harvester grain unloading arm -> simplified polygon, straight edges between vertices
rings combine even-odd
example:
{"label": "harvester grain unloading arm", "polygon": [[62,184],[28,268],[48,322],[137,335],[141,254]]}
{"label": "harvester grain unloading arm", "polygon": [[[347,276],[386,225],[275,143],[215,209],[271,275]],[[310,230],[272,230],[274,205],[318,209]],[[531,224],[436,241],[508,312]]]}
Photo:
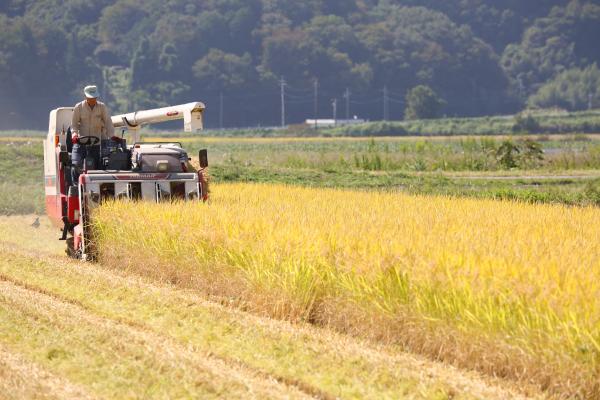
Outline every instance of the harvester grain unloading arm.
{"label": "harvester grain unloading arm", "polygon": [[203,112],[206,106],[200,102],[195,102],[186,104],[156,109],[139,111],[115,116],[112,117],[112,122],[115,128],[126,128],[131,131],[132,139],[132,143],[139,141],[139,128],[144,125],[184,119],[184,132],[196,132],[203,129]]}

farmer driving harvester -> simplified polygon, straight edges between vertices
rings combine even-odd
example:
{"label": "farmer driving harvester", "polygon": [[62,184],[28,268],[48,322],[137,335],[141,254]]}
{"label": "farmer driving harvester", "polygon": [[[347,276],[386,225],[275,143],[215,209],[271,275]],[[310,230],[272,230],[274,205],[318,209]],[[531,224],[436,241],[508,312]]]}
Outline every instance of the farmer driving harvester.
{"label": "farmer driving harvester", "polygon": [[73,147],[72,150],[72,184],[76,186],[83,167],[83,162],[86,157],[92,158],[98,160],[100,156],[98,144],[103,140],[111,139],[116,142],[121,142],[120,138],[114,135],[114,128],[109,110],[104,103],[97,101],[100,95],[96,86],[86,86],[84,89],[85,100],[75,105],[72,116],[71,130]]}
{"label": "farmer driving harvester", "polygon": [[[105,201],[125,199],[156,202],[175,201],[207,201],[209,196],[207,173],[208,161],[206,149],[198,151],[199,169],[193,170],[189,164],[190,158],[179,142],[144,142],[139,140],[139,130],[142,126],[170,121],[183,120],[185,133],[202,131],[205,106],[202,102],[196,102],[147,110],[142,110],[111,117],[105,105],[97,101],[99,94],[96,86],[89,86],[84,89],[86,99],[73,107],[60,107],[50,111],[48,135],[44,141],[44,176],[47,212],[54,225],[62,229],[61,240],[67,241],[67,252],[70,256],[83,260],[91,260],[95,257],[90,228],[91,211]],[[114,136],[114,129],[129,130],[132,144],[128,146],[125,139]]]}

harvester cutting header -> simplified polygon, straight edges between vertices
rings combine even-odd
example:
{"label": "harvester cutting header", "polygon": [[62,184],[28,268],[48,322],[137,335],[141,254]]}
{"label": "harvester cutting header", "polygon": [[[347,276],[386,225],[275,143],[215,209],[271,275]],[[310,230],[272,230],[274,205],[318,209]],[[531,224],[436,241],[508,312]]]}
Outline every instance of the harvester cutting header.
{"label": "harvester cutting header", "polygon": [[[66,241],[68,255],[85,260],[93,258],[93,243],[90,239],[90,211],[106,199],[125,199],[156,202],[173,200],[190,201],[208,200],[208,191],[206,169],[208,165],[206,149],[199,152],[200,169],[196,171],[192,166],[187,152],[176,142],[153,143],[139,142],[139,128],[145,125],[183,119],[185,132],[197,132],[203,129],[203,118],[204,104],[199,102],[151,110],[146,110],[110,117],[103,104],[95,101],[98,96],[95,87],[85,87],[86,100],[73,107],[63,107],[51,111],[48,135],[44,143],[44,155],[46,206],[47,213],[53,223],[62,229],[62,240]],[[129,146],[124,137],[114,135],[115,128],[122,128],[130,133],[131,144]]]}

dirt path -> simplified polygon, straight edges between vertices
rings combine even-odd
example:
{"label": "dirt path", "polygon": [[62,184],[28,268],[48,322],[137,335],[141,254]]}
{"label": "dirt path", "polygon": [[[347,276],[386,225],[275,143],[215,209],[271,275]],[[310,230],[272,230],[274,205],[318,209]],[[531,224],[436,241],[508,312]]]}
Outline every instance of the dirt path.
{"label": "dirt path", "polygon": [[583,180],[600,179],[600,175],[591,175],[593,174],[585,175],[516,175],[512,176],[494,175],[454,175],[448,174],[447,177],[455,179],[482,180],[495,180],[499,181],[522,180]]}
{"label": "dirt path", "polygon": [[[54,255],[55,250],[20,244],[0,238],[0,325],[13,327],[0,332],[0,368],[10,364],[0,376],[0,392],[12,393],[12,398],[85,398],[91,394],[107,398],[203,397],[232,398],[465,398],[500,399],[529,398],[517,392],[513,385],[389,348],[377,346],[343,335],[306,325],[296,325],[255,316],[209,301],[195,293],[156,283],[118,271],[107,270],[98,265],[76,263]],[[16,226],[13,237],[26,236],[29,229]],[[526,392],[534,397],[541,397],[530,387]],[[27,380],[28,376],[48,378]],[[40,237],[42,242],[54,237]],[[48,392],[50,397],[36,396]]]}

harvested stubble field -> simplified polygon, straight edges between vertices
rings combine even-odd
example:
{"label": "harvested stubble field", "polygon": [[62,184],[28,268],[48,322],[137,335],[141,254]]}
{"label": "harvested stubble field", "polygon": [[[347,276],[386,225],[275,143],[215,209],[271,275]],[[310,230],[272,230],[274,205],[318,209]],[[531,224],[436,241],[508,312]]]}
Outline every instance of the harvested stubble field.
{"label": "harvested stubble field", "polygon": [[307,322],[421,354],[463,367],[525,383],[533,383],[553,396],[599,398],[600,336],[600,286],[597,277],[600,272],[600,209],[592,207],[583,208],[494,201],[303,188],[275,185],[228,184],[215,186],[211,204],[106,204],[96,212],[96,232],[102,264],[163,280],[199,292],[257,314],[295,322]]}
{"label": "harvested stubble field", "polygon": [[200,292],[142,275],[136,270],[96,263],[71,262],[58,255],[63,249],[45,218],[39,230],[29,227],[34,216],[0,217],[0,383],[0,399],[153,399],[176,398],[279,399],[514,399],[542,397],[533,387],[519,388],[509,382],[480,375],[404,352],[394,346],[383,346],[302,323],[294,324],[258,316],[232,308],[225,299],[208,298]]}

